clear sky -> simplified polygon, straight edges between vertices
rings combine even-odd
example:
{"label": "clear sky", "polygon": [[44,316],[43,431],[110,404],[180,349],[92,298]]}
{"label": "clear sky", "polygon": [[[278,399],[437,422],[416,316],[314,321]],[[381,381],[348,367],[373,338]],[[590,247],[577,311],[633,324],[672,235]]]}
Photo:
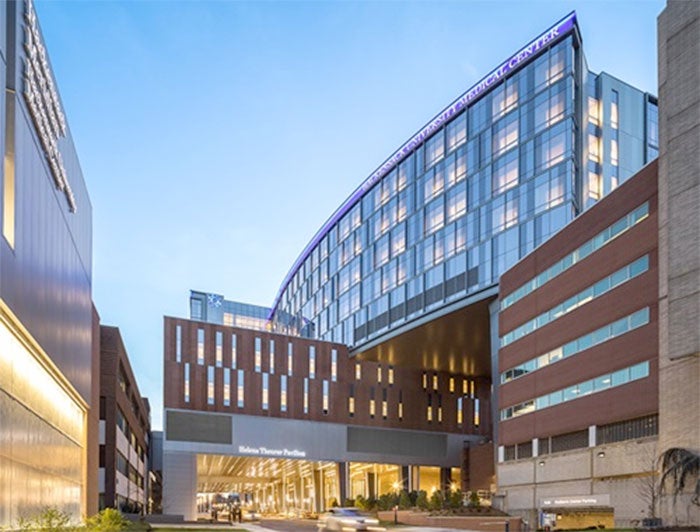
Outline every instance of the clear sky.
{"label": "clear sky", "polygon": [[187,317],[189,289],[223,294],[228,299],[269,306],[289,268],[316,231],[349,194],[404,141],[474,83],[570,11],[576,9],[589,69],[606,72],[656,95],[656,18],[665,4],[659,0],[615,1],[284,2],[130,1],[126,2],[38,0],[35,5],[93,205],[94,243],[93,297],[103,323],[120,327],[142,394],[150,398],[154,429],[162,426],[163,315]]}

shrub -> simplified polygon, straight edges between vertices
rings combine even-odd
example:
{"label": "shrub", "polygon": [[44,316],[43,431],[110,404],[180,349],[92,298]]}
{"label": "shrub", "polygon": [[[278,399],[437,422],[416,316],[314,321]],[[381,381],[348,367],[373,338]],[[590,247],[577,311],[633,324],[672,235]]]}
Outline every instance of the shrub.
{"label": "shrub", "polygon": [[432,510],[442,510],[444,502],[444,498],[443,494],[441,490],[435,490],[432,494],[430,498],[429,507]]}
{"label": "shrub", "polygon": [[416,501],[415,505],[419,508],[423,510],[427,510],[429,506],[429,504],[427,494],[424,490],[420,490],[417,494]]}
{"label": "shrub", "polygon": [[54,507],[48,507],[41,511],[41,513],[37,516],[26,518],[20,518],[18,522],[18,528],[21,530],[39,530],[49,532],[60,532],[73,530],[71,523],[71,516],[67,513]]}
{"label": "shrub", "polygon": [[402,490],[400,493],[398,505],[400,509],[408,509],[414,506],[415,501],[411,501],[410,495],[406,490]]}
{"label": "shrub", "polygon": [[479,497],[476,491],[474,490],[470,492],[469,497],[469,507],[475,508],[479,508],[481,504],[480,501]]}
{"label": "shrub", "polygon": [[453,509],[458,509],[462,507],[463,503],[463,494],[461,490],[455,490],[450,492],[449,501],[449,507]]}
{"label": "shrub", "polygon": [[129,527],[130,523],[119,511],[113,508],[105,508],[104,510],[86,520],[87,529],[102,532],[118,532],[124,530]]}

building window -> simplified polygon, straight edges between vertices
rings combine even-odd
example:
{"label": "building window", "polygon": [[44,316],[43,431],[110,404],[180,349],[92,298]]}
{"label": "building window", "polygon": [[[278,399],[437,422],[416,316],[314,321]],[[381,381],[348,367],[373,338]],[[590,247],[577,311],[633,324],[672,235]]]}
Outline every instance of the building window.
{"label": "building window", "polygon": [[262,355],[261,338],[256,337],[254,341],[254,360],[255,372],[261,372],[262,364]]}
{"label": "building window", "polygon": [[269,409],[269,373],[262,373],[262,398],[261,402],[263,411]]}
{"label": "building window", "polygon": [[361,370],[361,366],[359,362],[358,361],[355,365],[355,379],[359,381],[360,379],[361,381],[361,375],[362,371]]}
{"label": "building window", "polygon": [[388,382],[391,387],[394,383],[394,370],[393,366],[389,366],[388,369]]}
{"label": "building window", "polygon": [[446,132],[447,152],[450,152],[466,141],[466,112],[462,112],[460,115],[449,123],[446,128]]}
{"label": "building window", "polygon": [[425,234],[427,235],[432,233],[444,226],[444,197],[438,197],[427,206],[425,212]]}
{"label": "building window", "polygon": [[428,423],[431,423],[433,418],[432,397],[430,393],[427,398],[427,402],[426,419]]}
{"label": "building window", "polygon": [[496,156],[504,152],[517,145],[518,141],[518,130],[519,122],[517,113],[512,113],[496,125],[493,137],[493,155]]}
{"label": "building window", "polygon": [[388,416],[388,409],[387,390],[383,388],[382,393],[382,416],[383,420],[386,420]]}
{"label": "building window", "polygon": [[212,366],[207,366],[207,405],[214,405],[215,395],[215,387],[214,380],[215,368]]}
{"label": "building window", "polygon": [[226,312],[224,312],[223,317],[223,325],[226,326],[233,326],[233,317],[232,313]]}
{"label": "building window", "polygon": [[191,318],[194,320],[202,320],[202,300],[193,298],[191,300]]}
{"label": "building window", "polygon": [[223,363],[223,332],[217,331],[215,335],[216,341],[216,367],[222,367]]}
{"label": "building window", "polygon": [[181,362],[182,354],[182,329],[181,325],[177,325],[176,328],[176,362]]}
{"label": "building window", "polygon": [[600,162],[600,140],[597,136],[593,134],[589,134],[588,137],[589,159],[595,162]]}
{"label": "building window", "polygon": [[189,404],[190,401],[190,363],[185,363],[184,372],[184,401]]}
{"label": "building window", "polygon": [[380,384],[382,383],[382,369],[381,364],[378,364],[377,369],[377,383]]}
{"label": "building window", "polygon": [[480,423],[480,402],[478,398],[474,398],[474,412],[473,423],[474,427],[479,427]]}
{"label": "building window", "polygon": [[293,374],[293,345],[290,341],[288,344],[287,366],[287,372],[288,376],[292,376]]}
{"label": "building window", "polygon": [[449,391],[450,393],[454,393],[455,389],[455,381],[454,377],[451,376],[449,379]]}
{"label": "building window", "polygon": [[308,414],[309,406],[309,380],[306,376],[303,381],[303,408],[304,414]]}
{"label": "building window", "polygon": [[373,386],[370,390],[369,412],[370,418],[374,419],[376,413],[375,394],[375,390]]}
{"label": "building window", "polygon": [[402,421],[403,417],[403,399],[402,392],[400,389],[399,394],[399,398],[397,412],[398,417],[399,421]]}
{"label": "building window", "polygon": [[316,353],[315,346],[309,346],[309,378],[314,379],[316,371]]}
{"label": "building window", "polygon": [[287,375],[281,375],[280,380],[280,409],[282,413],[287,411]]}
{"label": "building window", "polygon": [[581,307],[594,299],[598,298],[624,283],[646,272],[649,267],[649,256],[645,255],[610,275],[604,278],[563,302],[505,334],[501,339],[501,348],[527,335],[561,317]]}
{"label": "building window", "polygon": [[443,395],[439,394],[437,396],[438,402],[437,419],[438,423],[442,423],[442,396]]}
{"label": "building window", "polygon": [[619,94],[616,90],[612,90],[611,105],[611,113],[610,122],[613,129],[619,129]]}
{"label": "building window", "polygon": [[509,369],[501,374],[501,383],[503,384],[522,376],[574,355],[647,324],[650,318],[650,312],[648,307],[640,310],[557,347],[543,354],[533,358],[513,368]]}
{"label": "building window", "polygon": [[600,125],[600,118],[599,120],[600,113],[599,108],[599,104],[598,100],[592,97],[588,97],[588,102],[589,122],[590,122],[596,125]]}
{"label": "building window", "polygon": [[237,338],[236,334],[232,334],[231,339],[231,367],[236,370],[237,364]]}
{"label": "building window", "polygon": [[443,131],[441,130],[425,142],[425,169],[429,168],[444,157],[444,146]]}
{"label": "building window", "polygon": [[275,371],[275,342],[272,338],[269,342],[269,373],[274,375]]}
{"label": "building window", "polygon": [[426,390],[427,388],[427,381],[428,379],[427,372],[424,371],[422,374],[422,386],[423,390]]}
{"label": "building window", "polygon": [[458,397],[457,400],[457,423],[458,425],[462,425],[463,421],[463,397]]}
{"label": "building window", "polygon": [[633,211],[624,216],[570,253],[542,272],[522,285],[504,298],[501,303],[501,309],[505,309],[567,270],[631,228],[648,217],[649,211],[649,205],[645,202]]}
{"label": "building window", "polygon": [[613,138],[612,140],[611,138],[611,151],[610,155],[611,159],[611,163],[614,167],[619,165],[618,143],[617,139]]}
{"label": "building window", "polygon": [[200,328],[197,331],[197,360],[199,365],[204,365],[204,355],[205,347],[204,330]]}
{"label": "building window", "polygon": [[354,385],[350,383],[349,387],[348,402],[348,413],[350,417],[353,417],[355,412],[355,404],[354,389]]}
{"label": "building window", "polygon": [[225,368],[223,373],[224,381],[224,387],[223,400],[224,406],[230,406],[231,398],[231,371],[229,368]]}
{"label": "building window", "polygon": [[498,194],[514,187],[518,185],[519,167],[518,153],[516,151],[505,155],[497,160],[493,166],[492,185],[493,193]]}
{"label": "building window", "polygon": [[437,391],[438,389],[438,377],[437,373],[434,373],[432,378],[432,382],[433,390]]}
{"label": "building window", "polygon": [[331,380],[334,382],[338,381],[337,380],[337,350],[332,348],[331,353]]}
{"label": "building window", "polygon": [[329,381],[327,380],[323,380],[323,400],[322,404],[323,412],[324,415],[327,415],[329,410]]}
{"label": "building window", "polygon": [[654,414],[649,416],[598,426],[596,432],[596,445],[600,445],[635,439],[639,439],[658,435],[658,415]]}
{"label": "building window", "polygon": [[244,371],[239,369],[237,373],[237,405],[240,409],[244,407],[244,380],[245,376]]}
{"label": "building window", "polygon": [[647,377],[649,373],[649,362],[647,361],[611,373],[602,375],[593,379],[579,383],[513,406],[501,410],[500,417],[502,421],[508,419],[516,417],[588,395],[626,384]]}

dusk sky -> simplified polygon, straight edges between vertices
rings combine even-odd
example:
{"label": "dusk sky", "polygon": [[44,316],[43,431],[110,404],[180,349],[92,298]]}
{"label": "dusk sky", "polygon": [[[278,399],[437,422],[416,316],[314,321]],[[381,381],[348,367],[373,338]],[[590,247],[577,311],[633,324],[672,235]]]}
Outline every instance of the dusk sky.
{"label": "dusk sky", "polygon": [[128,2],[37,0],[36,7],[93,206],[93,297],[103,324],[119,326],[142,394],[151,400],[153,429],[162,427],[163,315],[187,317],[189,289],[220,293],[228,299],[269,306],[289,268],[320,226],[355,188],[419,128],[491,70],[570,11],[576,9],[589,70],[607,72],[645,91],[657,94],[656,20],[664,1],[414,2],[210,2],[132,1]]}

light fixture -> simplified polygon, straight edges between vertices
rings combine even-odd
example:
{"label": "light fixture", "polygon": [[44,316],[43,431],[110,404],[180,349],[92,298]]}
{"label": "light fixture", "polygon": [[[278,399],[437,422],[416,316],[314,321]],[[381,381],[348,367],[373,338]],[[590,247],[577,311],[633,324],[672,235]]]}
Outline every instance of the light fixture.
{"label": "light fixture", "polygon": [[597,456],[601,458],[605,457],[605,452],[603,451],[599,451],[597,454]]}
{"label": "light fixture", "polygon": [[544,466],[545,465],[545,461],[541,460],[543,461],[540,461],[538,465],[540,466]]}

